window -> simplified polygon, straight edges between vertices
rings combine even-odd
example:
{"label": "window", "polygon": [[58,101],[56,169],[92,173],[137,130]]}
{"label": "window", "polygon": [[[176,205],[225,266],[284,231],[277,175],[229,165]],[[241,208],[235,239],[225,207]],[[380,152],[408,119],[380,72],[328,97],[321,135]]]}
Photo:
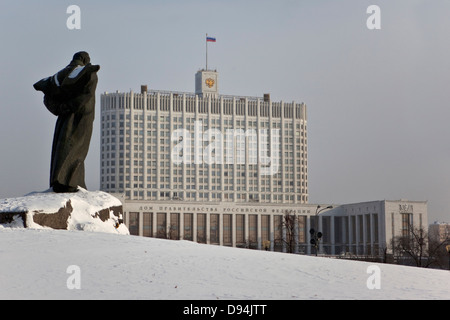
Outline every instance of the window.
{"label": "window", "polygon": [[410,233],[410,226],[412,226],[412,213],[403,213],[401,214],[402,218],[402,236],[407,237],[409,237]]}
{"label": "window", "polygon": [[258,223],[257,218],[258,216],[254,214],[250,214],[249,217],[249,247],[256,250],[258,242],[257,241],[257,233]]}
{"label": "window", "polygon": [[139,212],[130,212],[129,215],[129,230],[131,235],[139,235]]}
{"label": "window", "polygon": [[232,244],[232,215],[230,214],[224,214],[223,217],[223,244],[226,246],[231,246]]}
{"label": "window", "polygon": [[184,219],[184,234],[183,239],[192,241],[193,239],[192,229],[193,227],[193,214],[191,213],[184,213],[183,217]]}
{"label": "window", "polygon": [[245,246],[245,230],[244,232],[245,226],[245,218],[244,214],[236,214],[236,246],[241,247]]}
{"label": "window", "polygon": [[200,213],[198,214],[197,215],[197,242],[202,243],[206,243],[206,214]]}
{"label": "window", "polygon": [[152,237],[152,219],[153,213],[149,212],[144,212],[143,215],[143,236],[146,237]]}
{"label": "window", "polygon": [[210,217],[210,243],[213,244],[219,244],[219,214],[211,214]]}
{"label": "window", "polygon": [[270,241],[270,216],[268,215],[262,215],[261,218],[261,240],[263,248],[263,249],[268,250],[270,247],[269,243]]}
{"label": "window", "polygon": [[167,238],[167,231],[166,229],[167,221],[166,213],[157,213],[157,233],[156,237],[159,238]]}
{"label": "window", "polygon": [[180,218],[180,217],[179,213],[170,213],[170,218],[169,233],[168,238],[174,240],[179,240],[179,230],[180,222],[179,224]]}
{"label": "window", "polygon": [[274,218],[274,251],[276,251],[281,252],[283,247],[283,239],[282,226],[282,222],[283,216],[281,215],[275,215]]}
{"label": "window", "polygon": [[299,243],[306,243],[306,224],[307,216],[301,215],[302,216],[298,216],[298,239]]}

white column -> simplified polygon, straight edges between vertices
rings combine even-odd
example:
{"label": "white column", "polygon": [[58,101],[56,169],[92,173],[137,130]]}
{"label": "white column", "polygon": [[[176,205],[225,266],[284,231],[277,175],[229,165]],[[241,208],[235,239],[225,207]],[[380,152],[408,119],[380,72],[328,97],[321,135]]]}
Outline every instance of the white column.
{"label": "white column", "polygon": [[192,228],[192,237],[194,242],[197,242],[197,232],[198,234],[197,225],[197,214],[194,209],[193,215]]}
{"label": "white column", "polygon": [[352,215],[349,215],[348,218],[348,240],[347,238],[348,248],[349,252],[352,252],[353,243],[353,239],[355,236],[353,233]]}
{"label": "white column", "polygon": [[335,253],[335,225],[334,216],[330,216],[330,240],[331,250],[330,252],[333,256]]}
{"label": "white column", "polygon": [[124,223],[128,228],[129,226],[129,212],[125,212],[124,210],[123,214],[124,218]]}
{"label": "white column", "polygon": [[248,213],[244,213],[244,242],[249,243],[250,240],[249,235],[249,217]]}
{"label": "white column", "polygon": [[143,213],[139,211],[138,214],[139,226],[139,230],[138,234],[139,236],[143,236]]}
{"label": "white column", "polygon": [[180,240],[183,240],[184,238],[184,212],[179,211],[179,236]]}
{"label": "white column", "polygon": [[374,255],[374,241],[375,237],[374,222],[374,215],[372,214],[369,215],[370,223],[370,240],[371,238],[370,244],[371,250],[371,254]]}
{"label": "white column", "polygon": [[367,244],[368,246],[367,240],[367,236],[366,232],[367,228],[367,222],[365,217],[366,215],[364,214],[362,215],[361,216],[363,221],[362,222],[363,227],[362,228],[363,235],[362,239],[363,243],[363,250],[362,254],[367,255]]}
{"label": "white column", "polygon": [[171,224],[171,217],[170,212],[166,212],[166,236],[168,235],[170,230]]}
{"label": "white column", "polygon": [[347,238],[347,234],[348,226],[345,222],[348,220],[348,216],[342,216],[342,221],[341,225],[342,225],[341,229],[342,237],[342,244],[344,247],[344,252],[347,252],[347,250],[349,242]]}
{"label": "white column", "polygon": [[152,233],[153,237],[156,237],[157,235],[157,214],[156,209],[153,213],[152,211]]}
{"label": "white column", "polygon": [[356,251],[355,251],[357,255],[362,254],[359,251],[359,226],[361,222],[358,220],[360,220],[358,215],[355,215],[355,241]]}

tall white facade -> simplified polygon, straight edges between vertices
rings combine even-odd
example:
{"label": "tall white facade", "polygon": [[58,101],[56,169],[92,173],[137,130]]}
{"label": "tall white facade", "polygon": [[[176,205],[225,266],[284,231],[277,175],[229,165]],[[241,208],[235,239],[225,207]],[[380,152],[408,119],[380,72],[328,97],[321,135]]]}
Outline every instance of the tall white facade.
{"label": "tall white facade", "polygon": [[[217,95],[217,72],[201,71],[197,74],[197,94],[159,91],[147,91],[143,85],[141,92],[113,93],[102,93],[101,101],[101,189],[108,192],[124,194],[126,200],[166,200],[279,203],[308,203],[307,142],[306,104],[293,102],[273,102],[268,98]],[[182,139],[191,138],[181,151]],[[183,137],[177,137],[176,132],[184,133]],[[192,154],[187,158],[188,145]],[[184,161],[173,161],[175,156]]]}

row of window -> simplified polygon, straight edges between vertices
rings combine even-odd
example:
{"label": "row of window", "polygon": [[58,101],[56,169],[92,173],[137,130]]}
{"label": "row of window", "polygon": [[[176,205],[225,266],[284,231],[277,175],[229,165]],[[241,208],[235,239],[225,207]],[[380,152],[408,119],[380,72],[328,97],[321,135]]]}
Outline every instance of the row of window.
{"label": "row of window", "polygon": [[[207,217],[205,213],[198,213],[195,215],[192,213],[170,213],[168,216],[166,213],[138,212],[129,212],[128,227],[132,235],[139,235],[140,229],[140,220],[139,215],[142,214],[142,235],[148,237],[155,237],[159,238],[194,241],[201,243],[220,244],[221,240],[223,245],[232,246],[233,222],[233,216],[230,214],[223,214],[221,218],[219,214],[209,214],[209,226],[207,223]],[[283,240],[283,215],[278,215],[274,216],[272,222],[269,215],[261,215],[259,223],[257,214],[252,214],[248,215],[247,222],[244,214],[236,214],[234,223],[235,245],[241,247],[257,248],[258,242],[258,232],[263,246],[270,246],[270,242],[274,241],[274,251],[281,251]],[[296,236],[299,243],[306,243],[306,216],[298,216],[298,231]],[[271,224],[274,231],[272,237],[270,232]],[[197,229],[194,229],[194,218],[195,220]],[[181,231],[181,218],[183,223],[183,228]],[[222,239],[219,238],[222,230]]]}
{"label": "row of window", "polygon": [[[134,120],[132,123],[130,113],[126,115],[122,114],[119,115],[119,120],[116,120],[116,115],[114,114],[101,115],[101,129],[118,128],[130,127],[131,123],[136,128],[144,128],[146,122],[148,128],[156,128],[158,123],[163,125],[163,128],[170,129],[170,122],[172,122],[174,127],[182,125],[184,119],[185,124],[193,126],[194,124],[202,125],[204,130],[206,130],[210,122],[213,127],[220,128],[222,121],[224,127],[232,127],[237,129],[254,128],[258,128],[258,121],[244,118],[241,119],[237,118],[236,119],[223,117],[219,118],[203,118],[172,116],[159,116],[159,120],[156,115],[147,115],[146,120],[143,114],[134,114]],[[264,120],[259,120],[259,127],[264,128],[285,129],[291,129],[286,132],[292,132],[295,124],[295,129],[302,132],[307,131],[307,125],[302,122],[284,121],[284,125],[282,127],[282,122],[276,121],[269,122]]]}
{"label": "row of window", "polygon": [[[305,117],[305,112],[306,106],[303,104],[291,103],[271,102],[259,101],[259,110],[258,109],[258,101],[249,101],[243,98],[233,99],[213,99],[197,97],[190,95],[179,96],[178,94],[163,95],[156,93],[136,94],[126,93],[120,94],[101,94],[101,101],[102,110],[128,109],[156,111],[157,107],[161,111],[167,111],[180,112],[184,111],[190,113],[208,114],[243,115],[257,116],[259,111],[259,115],[263,117],[267,117],[271,116],[280,118],[301,119]],[[145,101],[144,97],[148,98]]]}
{"label": "row of window", "polygon": [[[129,217],[128,227],[131,234],[149,237],[168,238],[177,240],[182,239],[201,243],[220,244],[227,246],[233,245],[233,232],[236,247],[257,248],[259,239],[261,248],[267,250],[272,248],[276,251],[281,251],[283,241],[288,246],[290,241],[300,244],[307,245],[308,236],[307,223],[307,216],[298,215],[296,220],[292,220],[295,231],[293,235],[281,232],[290,224],[282,215],[274,215],[272,220],[269,215],[261,214],[259,222],[257,214],[249,214],[246,220],[245,214],[209,214],[209,226],[207,222],[207,213],[176,213],[130,212],[125,214]],[[365,230],[357,230],[352,225],[357,216],[334,217],[334,229],[332,231],[331,218],[326,216],[322,217],[321,231],[323,235],[321,242],[323,253],[331,253],[330,246],[333,242],[335,248],[333,252],[338,253],[351,252],[357,254],[377,255],[381,253],[379,246],[379,238],[378,213],[371,216],[357,217],[365,220]],[[316,228],[317,220],[315,216],[310,216],[310,228]],[[207,236],[206,229],[209,229],[209,240]],[[194,218],[197,226],[194,230]],[[334,240],[331,236],[333,231]],[[359,228],[363,227],[361,222]]]}
{"label": "row of window", "polygon": [[[226,192],[215,192],[208,189],[196,191],[191,191],[187,190],[179,191],[177,196],[168,196],[172,193],[173,194],[178,193],[175,191],[155,191],[155,189],[151,190],[136,190],[132,191],[121,188],[116,189],[116,184],[112,183],[113,184],[102,184],[102,190],[110,192],[124,193],[126,200],[174,200],[175,197],[176,200],[203,201],[246,202],[248,201],[270,203],[307,203],[308,199],[308,195],[306,193],[300,194],[286,194],[286,192],[281,194],[271,193],[258,193]],[[139,186],[143,187],[142,185],[136,184],[133,189],[138,189]],[[158,190],[167,189],[168,185],[160,185],[167,188],[161,188]]]}

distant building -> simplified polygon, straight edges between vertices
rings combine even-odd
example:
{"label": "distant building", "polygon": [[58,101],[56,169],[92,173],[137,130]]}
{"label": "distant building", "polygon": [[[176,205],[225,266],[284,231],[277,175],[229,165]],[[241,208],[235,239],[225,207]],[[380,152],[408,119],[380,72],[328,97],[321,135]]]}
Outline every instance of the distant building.
{"label": "distant building", "polygon": [[450,223],[438,222],[437,221],[429,225],[428,230],[428,234],[430,241],[435,241],[441,243],[445,241],[449,241],[450,242]]}
{"label": "distant building", "polygon": [[[317,204],[308,204],[307,114],[305,103],[272,101],[268,93],[261,97],[221,96],[218,90],[218,72],[209,70],[200,70],[195,77],[195,93],[150,90],[143,85],[140,92],[106,93],[101,95],[101,189],[119,197],[124,204],[125,222],[133,235],[188,240],[201,243],[281,251],[288,251],[287,237],[293,239],[295,253],[313,254],[315,249],[311,244],[310,228],[322,232],[319,253],[337,255],[347,253],[362,255],[382,255],[395,236],[404,232],[407,224],[427,225],[427,202],[409,201],[377,201],[340,205],[321,211],[329,205],[320,205],[320,212]],[[289,236],[284,219],[286,212],[296,217],[293,233]]]}
{"label": "distant building", "polygon": [[326,251],[332,254],[338,254],[344,252],[348,252],[357,255],[381,255],[386,248],[386,253],[392,253],[392,242],[396,237],[409,235],[411,225],[415,228],[426,228],[428,222],[427,201],[411,201],[403,199],[393,201],[387,200],[374,201],[340,205],[334,209],[326,212],[321,220],[329,220],[323,229],[332,235],[329,246],[334,249]]}
{"label": "distant building", "polygon": [[[338,255],[347,254],[369,256],[381,256],[392,253],[392,242],[395,237],[408,235],[409,224],[418,228],[427,226],[427,202],[402,200],[391,201],[385,200],[338,205],[316,215],[318,204],[294,204],[209,202],[121,200],[124,202],[125,222],[132,234],[143,236],[189,240],[201,243],[238,247],[246,247],[279,251],[286,251],[286,243],[282,240],[287,238],[283,217],[287,213],[296,217],[294,240],[296,253],[312,254],[316,251],[310,243],[311,239],[310,228],[323,233],[318,252],[322,254]],[[328,204],[323,204],[320,208],[326,208]]]}

